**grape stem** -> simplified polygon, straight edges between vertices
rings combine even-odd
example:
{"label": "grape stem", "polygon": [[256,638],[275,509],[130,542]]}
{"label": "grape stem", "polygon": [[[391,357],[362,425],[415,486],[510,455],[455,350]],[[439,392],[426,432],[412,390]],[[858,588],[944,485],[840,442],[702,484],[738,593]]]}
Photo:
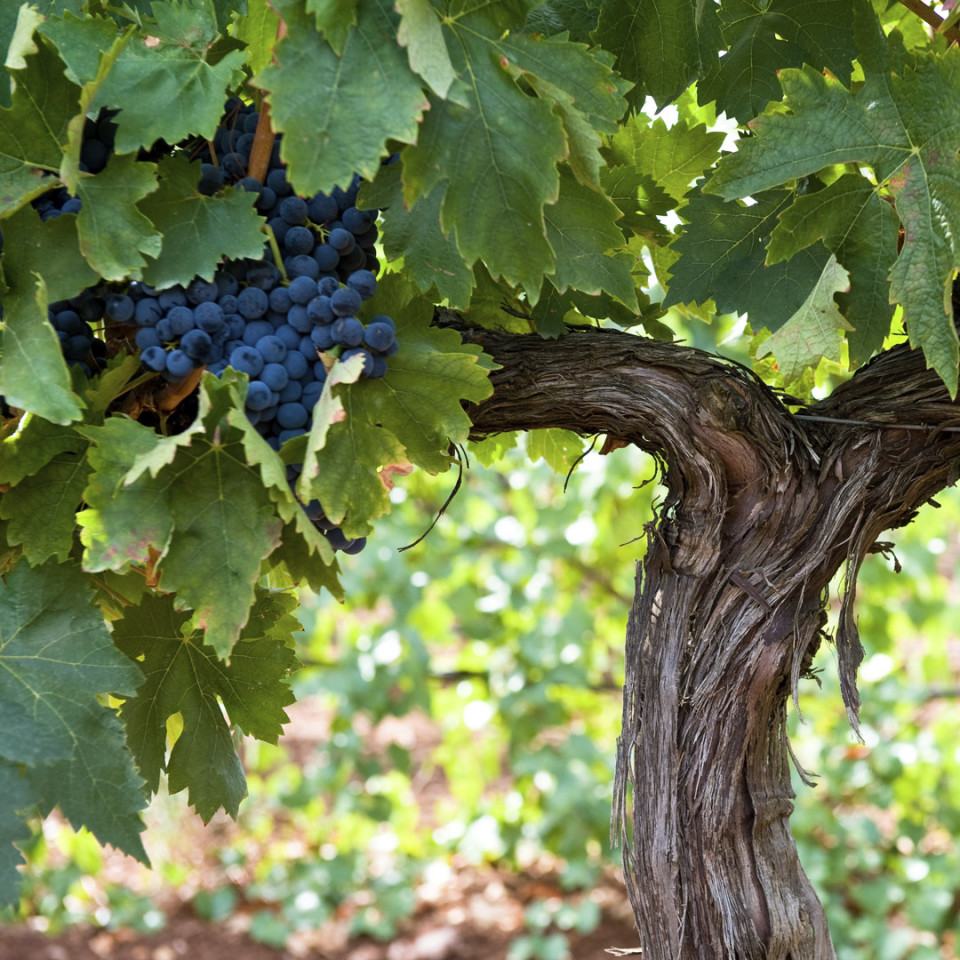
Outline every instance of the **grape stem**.
{"label": "grape stem", "polygon": [[265,182],[273,149],[274,135],[271,122],[269,105],[265,97],[263,98],[250,155],[250,160],[247,173],[261,183]]}
{"label": "grape stem", "polygon": [[900,0],[901,4],[922,19],[936,31],[940,31],[949,42],[960,44],[960,30],[954,25],[941,29],[946,21],[930,8],[921,0]]}

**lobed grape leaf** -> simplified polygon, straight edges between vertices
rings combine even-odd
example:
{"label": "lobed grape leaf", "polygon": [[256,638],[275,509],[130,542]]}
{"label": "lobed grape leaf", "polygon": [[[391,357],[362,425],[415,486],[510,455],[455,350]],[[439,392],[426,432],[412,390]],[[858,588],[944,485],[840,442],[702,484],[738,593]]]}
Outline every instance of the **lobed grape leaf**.
{"label": "lobed grape leaf", "polygon": [[576,62],[576,70],[572,70],[572,48],[585,52],[581,45],[567,43],[565,38],[545,39],[518,34],[503,37],[500,42],[502,53],[501,64],[517,78],[528,84],[543,99],[553,101],[553,109],[563,124],[567,148],[565,160],[578,179],[586,185],[599,188],[599,172],[602,166],[600,132],[613,135],[628,105],[624,97],[631,85],[612,71],[613,56],[606,51],[594,49]]}
{"label": "lobed grape leaf", "polygon": [[116,22],[96,16],[80,17],[69,11],[62,17],[48,17],[39,25],[39,32],[55,44],[65,65],[68,79],[81,86],[96,79],[99,71],[101,54],[110,49],[118,35]]}
{"label": "lobed grape leaf", "polygon": [[766,328],[774,332],[798,311],[820,278],[829,255],[822,245],[805,248],[788,261],[765,266],[766,244],[781,212],[789,206],[793,196],[789,191],[773,190],[755,196],[756,203],[750,206],[726,203],[708,195],[694,193],[682,213],[688,224],[673,246],[681,255],[674,267],[663,307],[684,303],[704,303],[712,297],[720,313],[738,312],[747,314],[754,329]]}
{"label": "lobed grape leaf", "polygon": [[132,563],[149,563],[152,549],[163,557],[158,564],[160,588],[177,593],[177,604],[195,610],[196,624],[206,630],[206,642],[226,659],[248,616],[261,563],[278,544],[281,525],[258,469],[247,461],[243,432],[230,425],[226,414],[241,402],[232,381],[205,375],[200,388],[200,413],[190,429],[172,438],[149,437],[133,423],[114,416],[102,428],[85,431],[97,448],[89,453],[98,475],[83,495],[90,508],[80,516],[88,568],[124,570]]}
{"label": "lobed grape leaf", "polygon": [[960,258],[960,168],[955,160],[960,144],[960,51],[949,49],[942,56],[924,52],[906,54],[886,39],[871,9],[858,3],[855,7],[855,28],[866,82],[854,93],[810,68],[782,71],[780,79],[789,113],[777,112],[758,118],[754,125],[756,135],[743,142],[738,153],[722,161],[706,189],[726,197],[745,196],[794,178],[811,175],[829,164],[850,163],[872,166],[878,183],[889,188],[904,230],[904,244],[891,270],[891,296],[903,306],[904,321],[912,346],[922,346],[928,363],[955,394],[960,351],[949,305],[952,278]]}
{"label": "lobed grape leaf", "polygon": [[607,0],[602,5],[597,29],[591,34],[593,40],[616,55],[616,70],[636,85],[628,96],[630,107],[640,110],[647,95],[651,95],[661,108],[703,72],[705,60],[712,54],[715,60],[720,41],[715,4],[692,0]]}
{"label": "lobed grape leaf", "polygon": [[780,70],[808,64],[817,70],[827,69],[844,84],[849,83],[853,59],[858,55],[853,33],[853,3],[849,0],[725,0],[719,10],[720,29],[725,55],[713,61],[698,85],[698,95],[702,103],[716,99],[718,110],[744,123],[759,114],[769,101],[781,99],[777,78]]}
{"label": "lobed grape leaf", "polygon": [[456,76],[446,46],[438,15],[429,0],[396,0],[396,9],[401,19],[397,34],[397,42],[407,49],[410,69],[421,76],[438,97],[445,98]]}
{"label": "lobed grape leaf", "polygon": [[247,67],[254,76],[264,69],[271,61],[279,23],[279,17],[267,0],[249,0],[247,15],[237,20],[233,29],[233,35],[240,41],[246,44],[248,49]]}
{"label": "lobed grape leaf", "polygon": [[[402,307],[393,309],[400,349],[389,361],[387,377],[377,380],[366,380],[351,388],[361,396],[370,420],[403,439],[408,461],[431,472],[442,472],[449,467],[448,444],[466,441],[470,428],[470,421],[462,406],[463,399],[477,403],[491,394],[492,388],[478,347],[463,343],[455,331],[431,326],[433,306],[416,297]],[[391,303],[393,292],[388,276],[380,283],[377,295],[369,304],[372,312]]]}
{"label": "lobed grape leaf", "polygon": [[846,174],[823,189],[800,197],[780,215],[779,223],[772,233],[767,250],[768,264],[783,260],[820,239],[849,273],[849,293],[838,293],[837,302],[850,326],[848,337],[851,364],[861,364],[881,347],[890,327],[894,307],[889,301],[889,271],[897,255],[899,220],[890,203],[881,198],[873,184],[859,174]]}
{"label": "lobed grape leaf", "polygon": [[343,53],[350,28],[358,24],[358,0],[306,0],[306,11],[313,15],[317,30],[324,34],[326,40],[339,56]]}
{"label": "lobed grape leaf", "polygon": [[464,309],[469,303],[475,280],[473,270],[465,263],[454,242],[443,234],[440,225],[440,213],[443,190],[438,184],[428,195],[420,197],[408,207],[403,200],[401,177],[402,163],[397,162],[381,167],[373,184],[365,185],[360,195],[365,206],[382,209],[384,251],[389,259],[404,258],[405,273],[423,293],[435,288],[440,298],[447,299],[453,309]]}
{"label": "lobed grape leaf", "polygon": [[585,186],[575,178],[572,172],[565,165],[560,168],[560,189],[557,201],[544,209],[548,239],[556,255],[556,269],[549,280],[561,294],[569,287],[587,294],[608,292],[634,311],[639,310],[631,271],[634,257],[622,251],[624,244],[623,235],[617,223],[621,212],[609,197]]}
{"label": "lobed grape leaf", "polygon": [[253,208],[254,194],[238,190],[229,190],[218,196],[203,196],[198,191],[199,169],[182,156],[163,158],[159,165],[159,188],[139,204],[139,209],[163,236],[162,246],[142,270],[143,280],[160,289],[177,284],[186,284],[196,275],[210,281],[222,259],[258,258],[262,256],[265,240],[262,230],[263,220]]}
{"label": "lobed grape leaf", "polygon": [[725,134],[720,131],[710,131],[704,123],[691,123],[682,118],[669,128],[661,117],[651,123],[640,113],[625,122],[614,136],[609,139],[606,154],[610,167],[621,163],[650,176],[662,190],[679,202],[685,198],[691,186],[719,157]]}
{"label": "lobed grape leaf", "polygon": [[840,362],[842,337],[839,330],[849,330],[850,326],[840,312],[834,300],[834,294],[849,290],[849,274],[839,263],[835,255],[831,254],[818,281],[798,311],[771,336],[761,344],[757,352],[758,360],[771,353],[776,359],[778,369],[787,387],[799,379],[805,371],[816,367],[823,357]]}
{"label": "lobed grape leaf", "polygon": [[637,170],[630,164],[619,164],[603,168],[601,172],[601,184],[605,193],[616,205],[622,216],[619,225],[627,237],[636,234],[652,244],[668,242],[671,236],[669,231],[658,218],[665,215],[676,206],[675,201],[657,183],[651,175]]}
{"label": "lobed grape leaf", "polygon": [[50,187],[41,174],[43,170],[54,172],[59,170],[62,157],[62,144],[66,142],[68,124],[78,110],[79,88],[64,77],[62,62],[53,48],[42,42],[36,46],[36,53],[27,57],[23,69],[9,71],[15,82],[10,108],[0,108],[0,218],[7,216]]}
{"label": "lobed grape leaf", "polygon": [[138,681],[138,670],[116,649],[100,612],[92,604],[93,594],[87,578],[76,564],[51,562],[35,569],[21,562],[0,581],[0,758],[25,766],[25,778],[41,811],[58,804],[75,826],[87,825],[102,843],[110,843],[147,862],[139,835],[143,825],[138,815],[145,802],[129,751],[123,742],[122,729],[111,710],[98,702],[97,694],[132,695]]}
{"label": "lobed grape leaf", "polygon": [[[120,710],[127,736],[141,772],[153,793],[158,789],[160,772],[166,770],[171,793],[187,788],[189,801],[205,822],[222,806],[234,818],[246,790],[246,781],[224,712],[239,730],[275,744],[288,718],[283,708],[295,700],[287,680],[297,661],[287,642],[292,631],[301,627],[289,613],[296,604],[296,596],[260,590],[248,621],[227,665],[190,621],[190,615],[176,609],[172,596],[145,596],[139,606],[125,609],[125,616],[113,625],[117,646],[138,663],[144,677],[134,696],[127,698]],[[167,758],[167,720],[179,713],[183,728]]]}
{"label": "lobed grape leaf", "polygon": [[[0,9],[0,50],[4,55],[6,68],[15,70],[24,69],[26,65],[26,57],[38,51],[32,38],[38,25],[43,21],[43,17],[35,6],[26,4],[5,4]],[[8,108],[11,104],[12,84],[0,83],[0,106]]]}
{"label": "lobed grape leaf", "polygon": [[529,431],[526,435],[526,450],[531,463],[542,458],[558,474],[568,474],[583,452],[583,439],[571,431],[559,429],[538,429]]}
{"label": "lobed grape leaf", "polygon": [[275,128],[283,133],[282,156],[289,165],[289,177],[298,192],[307,196],[319,190],[330,192],[336,184],[347,188],[355,171],[370,180],[376,175],[388,137],[408,144],[418,138],[418,122],[427,104],[418,78],[410,69],[406,54],[395,41],[397,17],[389,0],[359,0],[357,25],[350,30],[339,56],[304,11],[293,7],[286,12],[287,36],[275,47],[275,62],[264,69],[254,82],[266,91]]}
{"label": "lobed grape leaf", "polygon": [[119,280],[138,275],[147,262],[144,255],[156,257],[161,249],[162,237],[148,218],[137,209],[137,202],[157,189],[156,165],[138,161],[133,155],[115,156],[102,172],[94,176],[80,178],[77,185],[77,194],[83,202],[77,222],[81,253],[93,269],[106,280]]}
{"label": "lobed grape leaf", "polygon": [[331,426],[317,455],[318,473],[309,485],[313,497],[320,500],[329,519],[341,526],[346,536],[350,538],[369,535],[373,529],[369,521],[377,519],[390,509],[389,492],[380,475],[379,468],[384,465],[406,466],[408,462],[404,446],[392,432],[369,419],[369,411],[364,401],[363,384],[358,384],[343,392],[342,401],[345,417]]}
{"label": "lobed grape leaf", "polygon": [[47,318],[47,293],[43,278],[38,274],[35,278],[35,292],[4,297],[4,319],[0,323],[0,393],[11,407],[32,411],[55,423],[66,424],[79,418],[82,411],[81,404],[70,388],[70,379],[57,335]]}
{"label": "lobed grape leaf", "polygon": [[200,3],[183,4],[157,3],[152,8],[156,22],[145,26],[124,48],[102,83],[93,102],[93,108],[108,107],[121,110],[117,117],[116,152],[123,155],[142,147],[150,148],[158,138],[173,144],[194,134],[211,139],[223,112],[224,91],[238,85],[243,79],[242,67],[246,55],[238,50],[231,50],[214,62],[210,51],[218,34],[215,12],[211,5]]}
{"label": "lobed grape leaf", "polygon": [[[424,118],[416,145],[403,150],[404,193],[408,204],[444,183],[440,228],[453,238],[468,265],[482,258],[492,274],[522,286],[532,303],[538,297],[543,276],[557,268],[554,253],[547,239],[543,208],[557,199],[560,181],[555,164],[568,155],[571,140],[581,145],[577,155],[583,161],[583,124],[607,130],[625,109],[618,78],[610,71],[606,56],[564,39],[548,39],[503,32],[507,10],[494,6],[481,6],[452,13],[443,24],[457,77],[457,98],[434,103]],[[566,97],[558,114],[547,98],[529,96],[527,87]]]}

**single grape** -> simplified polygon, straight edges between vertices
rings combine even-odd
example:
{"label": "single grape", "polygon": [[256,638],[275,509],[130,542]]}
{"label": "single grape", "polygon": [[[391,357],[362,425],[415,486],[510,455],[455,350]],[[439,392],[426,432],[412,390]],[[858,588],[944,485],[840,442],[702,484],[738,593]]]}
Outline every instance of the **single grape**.
{"label": "single grape", "polygon": [[209,334],[199,329],[192,329],[182,336],[179,348],[198,364],[202,364],[211,358],[214,352],[214,344]]}
{"label": "single grape", "polygon": [[357,347],[362,343],[364,334],[363,324],[356,317],[345,317],[340,319],[328,329],[332,330],[334,342],[347,347]]}
{"label": "single grape", "polygon": [[[259,412],[264,410],[272,404],[272,392],[266,384],[258,380],[251,380],[248,389],[245,404],[247,409]],[[231,357],[231,365],[235,366],[232,362]]]}
{"label": "single grape", "polygon": [[112,294],[106,299],[105,310],[105,316],[110,320],[116,323],[126,324],[133,318],[135,310],[134,302],[131,297],[124,294]]}
{"label": "single grape", "polygon": [[141,362],[146,369],[155,372],[160,372],[166,369],[166,352],[160,345],[146,347],[141,354]]}
{"label": "single grape", "polygon": [[317,285],[316,280],[306,276],[297,276],[290,284],[288,290],[291,301],[295,304],[304,305],[306,304],[317,295]]}
{"label": "single grape", "polygon": [[194,367],[194,363],[187,353],[179,349],[175,349],[166,354],[166,369],[164,372],[164,377],[173,383],[184,379]]}
{"label": "single grape", "polygon": [[302,427],[306,424],[308,417],[308,411],[301,402],[288,402],[286,403],[281,403],[278,409],[276,419],[277,423],[284,429],[294,429]]}
{"label": "single grape", "polygon": [[280,363],[268,363],[263,366],[259,379],[263,382],[273,391],[279,392],[286,386],[289,381],[289,375],[285,367]]}
{"label": "single grape", "polygon": [[246,373],[252,378],[258,376],[264,367],[263,359],[256,349],[251,346],[244,345],[233,350],[229,356],[229,365],[238,371]]}
{"label": "single grape", "polygon": [[356,241],[353,234],[341,226],[331,230],[327,240],[328,244],[336,250],[342,256],[348,254],[354,249]]}
{"label": "single grape", "polygon": [[385,352],[396,341],[395,330],[389,325],[382,322],[372,322],[366,328],[364,332],[364,343],[370,348],[379,352]]}
{"label": "single grape", "polygon": [[359,269],[350,274],[347,280],[347,285],[358,292],[364,301],[373,297],[377,288],[377,282],[375,276],[370,271],[363,269]]}
{"label": "single grape", "polygon": [[266,364],[277,363],[282,363],[287,355],[287,348],[283,341],[273,335],[267,335],[257,340],[255,344],[255,349],[261,354]]}
{"label": "single grape", "polygon": [[279,213],[283,220],[292,225],[298,225],[302,224],[307,220],[308,212],[307,202],[298,196],[288,196],[281,201],[279,205]]}
{"label": "single grape", "polygon": [[253,320],[263,316],[267,311],[269,303],[267,294],[257,286],[251,286],[242,290],[237,297],[238,311],[246,320]]}
{"label": "single grape", "polygon": [[261,338],[274,335],[274,328],[270,322],[262,319],[249,322],[246,326],[243,332],[242,339],[245,344],[254,347]]}
{"label": "single grape", "polygon": [[352,287],[340,287],[330,298],[331,308],[336,317],[352,317],[359,311],[362,304],[362,295]]}

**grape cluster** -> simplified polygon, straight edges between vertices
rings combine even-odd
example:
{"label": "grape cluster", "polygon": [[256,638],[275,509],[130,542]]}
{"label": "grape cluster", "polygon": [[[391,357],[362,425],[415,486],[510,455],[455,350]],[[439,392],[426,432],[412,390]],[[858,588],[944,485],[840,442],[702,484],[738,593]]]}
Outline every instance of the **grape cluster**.
{"label": "grape cluster", "polygon": [[[363,357],[361,375],[377,379],[387,373],[387,359],[398,350],[394,321],[381,313],[364,322],[358,317],[363,303],[376,293],[376,211],[360,211],[355,204],[361,180],[355,175],[349,188],[306,198],[295,195],[280,157],[280,134],[275,137],[265,183],[246,175],[259,114],[236,98],[230,98],[212,144],[205,143],[192,151],[200,163],[199,192],[210,195],[227,188],[256,192],[255,208],[264,216],[281,257],[279,264],[268,242],[260,260],[226,261],[210,282],[196,277],[190,284],[158,290],[144,283],[99,284],[68,300],[51,303],[48,313],[67,361],[90,377],[100,370],[108,353],[107,341],[135,342],[144,367],[175,385],[200,366],[219,376],[228,366],[250,376],[245,408],[248,418],[273,448],[310,430],[313,408],[320,396],[333,358]],[[86,119],[80,169],[94,174],[105,168],[112,151],[116,129],[113,111],[102,111],[96,119]],[[365,538],[350,540],[327,518],[318,500],[302,507],[335,549],[356,554],[365,544]],[[62,188],[45,193],[33,203],[43,220],[80,211],[81,202]],[[301,466],[288,466],[288,480],[293,486]],[[164,153],[172,148],[160,142],[156,148]]]}
{"label": "grape cluster", "polygon": [[[318,279],[327,274],[336,275],[343,283],[357,269],[367,269],[375,274],[380,266],[375,254],[377,210],[359,210],[355,204],[361,181],[356,174],[348,189],[335,188],[331,194],[317,193],[308,198],[297,196],[287,178],[286,168],[280,157],[281,133],[275,136],[264,182],[247,175],[259,115],[252,107],[233,97],[225,105],[225,116],[210,145],[205,143],[196,153],[201,163],[200,193],[211,194],[229,184],[257,194],[255,205],[258,212],[267,218],[267,224],[276,240],[286,275],[291,278],[302,276]],[[264,253],[264,262],[273,263],[273,253],[269,245]]]}

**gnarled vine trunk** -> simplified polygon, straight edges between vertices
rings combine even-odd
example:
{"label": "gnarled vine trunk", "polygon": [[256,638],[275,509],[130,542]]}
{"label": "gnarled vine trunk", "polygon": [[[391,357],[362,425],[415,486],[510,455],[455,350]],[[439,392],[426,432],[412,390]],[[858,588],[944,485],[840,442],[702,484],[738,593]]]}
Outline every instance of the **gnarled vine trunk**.
{"label": "gnarled vine trunk", "polygon": [[578,329],[557,341],[463,327],[450,317],[440,317],[501,362],[492,398],[470,411],[476,435],[556,426],[638,445],[660,459],[669,496],[646,531],[648,542],[627,627],[626,674],[614,817],[624,848],[625,877],[646,959],[682,960],[824,960],[835,956],[822,907],[801,867],[788,821],[793,808],[785,709],[821,641],[827,584],[844,563],[848,568],[837,642],[842,689],[852,723],[857,723],[856,670],[862,655],[851,606],[857,569],[883,530],[905,524],[921,504],[956,479],[960,445],[960,412],[920,356],[899,347],[870,364],[826,400],[794,416],[747,370],[694,350],[599,329]]}

